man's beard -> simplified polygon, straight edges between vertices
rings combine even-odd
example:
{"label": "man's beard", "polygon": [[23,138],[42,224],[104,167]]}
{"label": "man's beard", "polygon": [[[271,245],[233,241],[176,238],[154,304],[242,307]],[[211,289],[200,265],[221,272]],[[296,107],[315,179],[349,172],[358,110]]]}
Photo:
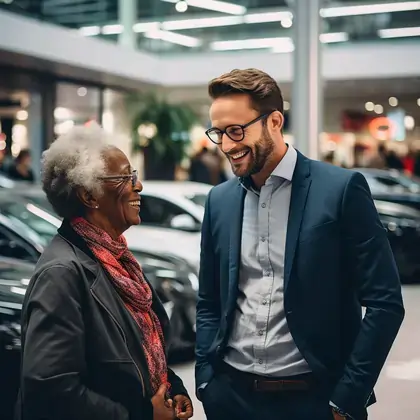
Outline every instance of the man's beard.
{"label": "man's beard", "polygon": [[270,157],[274,149],[274,141],[270,136],[265,126],[262,133],[260,138],[254,145],[252,148],[248,148],[249,151],[250,161],[245,168],[243,165],[235,166],[234,161],[230,160],[232,170],[235,175],[239,177],[247,177],[259,173],[263,169]]}

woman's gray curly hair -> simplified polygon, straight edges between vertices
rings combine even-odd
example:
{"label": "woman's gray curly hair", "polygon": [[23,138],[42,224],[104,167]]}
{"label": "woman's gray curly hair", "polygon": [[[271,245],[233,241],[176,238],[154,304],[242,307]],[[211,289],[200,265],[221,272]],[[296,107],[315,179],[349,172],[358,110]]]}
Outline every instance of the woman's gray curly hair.
{"label": "woman's gray curly hair", "polygon": [[105,172],[105,164],[103,155],[106,150],[115,146],[110,145],[109,136],[103,129],[95,124],[88,126],[76,126],[53,142],[49,149],[42,154],[42,185],[49,201],[58,215],[64,218],[72,218],[83,214],[83,207],[77,196],[77,189],[81,187],[96,197],[102,193],[102,186],[99,179]]}

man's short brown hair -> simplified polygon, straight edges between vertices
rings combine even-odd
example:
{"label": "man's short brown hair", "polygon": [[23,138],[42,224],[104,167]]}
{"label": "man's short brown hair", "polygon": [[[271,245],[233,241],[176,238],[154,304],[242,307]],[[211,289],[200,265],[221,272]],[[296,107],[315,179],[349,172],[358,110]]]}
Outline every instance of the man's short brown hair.
{"label": "man's short brown hair", "polygon": [[232,94],[248,94],[251,100],[253,108],[261,114],[268,113],[277,110],[283,114],[283,98],[280,88],[274,79],[266,73],[258,69],[251,68],[247,69],[235,69],[216,78],[210,81],[208,88],[209,95],[213,99]]}

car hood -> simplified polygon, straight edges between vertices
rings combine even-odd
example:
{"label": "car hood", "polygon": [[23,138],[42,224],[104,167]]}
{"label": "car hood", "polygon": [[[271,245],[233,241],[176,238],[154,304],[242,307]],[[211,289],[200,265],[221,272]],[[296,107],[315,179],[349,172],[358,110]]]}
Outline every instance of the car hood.
{"label": "car hood", "polygon": [[172,229],[144,226],[133,226],[124,233],[127,240],[128,248],[133,251],[139,251],[169,254],[179,257],[185,260],[198,272],[200,253],[200,246],[201,234],[198,232],[185,232]]}

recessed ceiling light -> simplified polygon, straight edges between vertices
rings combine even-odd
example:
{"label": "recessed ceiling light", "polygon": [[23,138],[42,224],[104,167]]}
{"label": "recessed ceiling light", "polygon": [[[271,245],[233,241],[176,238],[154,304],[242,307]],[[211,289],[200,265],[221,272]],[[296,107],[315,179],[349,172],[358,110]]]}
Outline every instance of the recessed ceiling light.
{"label": "recessed ceiling light", "polygon": [[404,118],[404,125],[407,130],[413,130],[415,126],[415,121],[413,117],[408,115],[407,114]]}
{"label": "recessed ceiling light", "polygon": [[286,19],[282,19],[281,22],[282,27],[286,28],[290,28],[293,24],[293,22],[291,18],[284,18]]}
{"label": "recessed ceiling light", "polygon": [[20,121],[24,121],[28,119],[28,112],[25,110],[18,110],[16,114],[16,119]]}
{"label": "recessed ceiling light", "polygon": [[373,111],[374,109],[374,103],[372,102],[366,102],[365,105],[365,109],[368,111]]}
{"label": "recessed ceiling light", "polygon": [[85,97],[87,93],[87,89],[84,87],[79,87],[77,90],[77,91],[78,96]]}
{"label": "recessed ceiling light", "polygon": [[382,105],[378,104],[377,103],[374,107],[374,112],[377,114],[382,114],[384,110]]}
{"label": "recessed ceiling light", "polygon": [[396,107],[398,104],[398,99],[395,97],[390,97],[389,100],[389,105],[393,107]]}
{"label": "recessed ceiling light", "polygon": [[175,8],[177,12],[182,13],[186,12],[188,8],[188,5],[186,1],[182,0],[176,3]]}

